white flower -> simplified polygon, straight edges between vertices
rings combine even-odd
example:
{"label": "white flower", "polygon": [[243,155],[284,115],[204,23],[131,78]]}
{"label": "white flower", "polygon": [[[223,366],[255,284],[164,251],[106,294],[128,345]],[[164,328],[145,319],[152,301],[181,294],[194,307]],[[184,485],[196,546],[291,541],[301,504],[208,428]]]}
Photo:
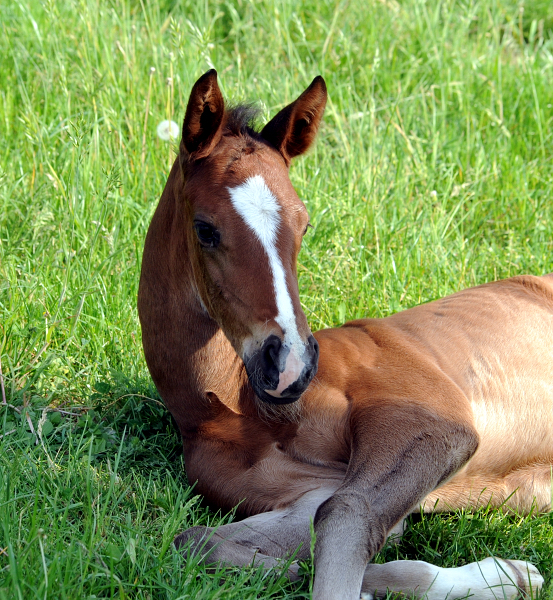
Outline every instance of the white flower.
{"label": "white flower", "polygon": [[157,125],[157,133],[158,137],[164,141],[176,140],[180,134],[180,128],[178,124],[174,121],[164,120]]}

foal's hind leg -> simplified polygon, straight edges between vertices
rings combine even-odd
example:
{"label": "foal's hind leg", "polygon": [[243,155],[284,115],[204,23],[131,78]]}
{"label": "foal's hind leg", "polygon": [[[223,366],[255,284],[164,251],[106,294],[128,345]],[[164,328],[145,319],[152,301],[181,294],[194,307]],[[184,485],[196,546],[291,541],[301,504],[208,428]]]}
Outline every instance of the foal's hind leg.
{"label": "foal's hind leg", "polygon": [[513,470],[505,476],[494,476],[486,473],[475,476],[468,474],[461,474],[429,494],[423,503],[423,511],[430,512],[453,510],[463,507],[469,507],[490,506],[495,508],[512,509],[518,513],[527,514],[534,512],[542,513],[551,511],[553,494],[553,465],[547,464],[530,464]]}
{"label": "foal's hind leg", "polygon": [[505,478],[505,482],[509,496],[506,505],[518,512],[527,513],[534,511],[542,513],[551,511],[553,494],[553,465],[547,464],[531,465],[513,471]]}

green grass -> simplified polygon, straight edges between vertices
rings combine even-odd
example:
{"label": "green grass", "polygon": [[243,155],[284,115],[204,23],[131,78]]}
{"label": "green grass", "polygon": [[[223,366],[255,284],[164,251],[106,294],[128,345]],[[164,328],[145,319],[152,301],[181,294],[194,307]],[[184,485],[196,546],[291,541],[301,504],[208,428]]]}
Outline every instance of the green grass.
{"label": "green grass", "polygon": [[[366,1],[286,0],[173,1],[0,0],[0,356],[8,406],[0,410],[0,599],[123,597],[128,598],[308,598],[309,581],[299,588],[254,570],[212,573],[175,553],[170,544],[175,533],[198,523],[218,524],[233,517],[209,511],[186,483],[177,433],[151,384],[143,358],[135,305],[141,252],[146,229],[173,159],[172,149],[155,135],[156,124],[167,117],[181,122],[191,86],[200,74],[215,65],[227,100],[258,100],[264,119],[300,93],[317,73],[325,76],[331,96],[316,149],[292,167],[291,177],[315,224],[300,256],[300,294],[314,330],[361,316],[383,316],[474,284],[526,272],[538,274],[553,270],[552,201],[553,5],[547,0],[397,0]],[[534,561],[550,583],[553,560],[553,517],[524,518],[483,510],[475,514],[413,518],[401,545],[387,548],[375,559],[418,558],[444,566],[460,565],[491,554]],[[553,598],[551,582],[541,598]]]}

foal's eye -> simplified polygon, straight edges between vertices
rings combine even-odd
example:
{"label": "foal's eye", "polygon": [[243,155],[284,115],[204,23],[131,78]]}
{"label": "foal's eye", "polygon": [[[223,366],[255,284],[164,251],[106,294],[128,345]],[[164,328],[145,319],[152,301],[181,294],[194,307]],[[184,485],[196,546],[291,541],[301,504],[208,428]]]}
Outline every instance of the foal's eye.
{"label": "foal's eye", "polygon": [[198,239],[201,245],[207,248],[215,248],[219,245],[220,241],[220,234],[214,226],[205,222],[201,221],[195,221],[194,226]]}
{"label": "foal's eye", "polygon": [[303,233],[304,237],[305,236],[309,228],[313,228],[313,225],[309,222],[308,222]]}

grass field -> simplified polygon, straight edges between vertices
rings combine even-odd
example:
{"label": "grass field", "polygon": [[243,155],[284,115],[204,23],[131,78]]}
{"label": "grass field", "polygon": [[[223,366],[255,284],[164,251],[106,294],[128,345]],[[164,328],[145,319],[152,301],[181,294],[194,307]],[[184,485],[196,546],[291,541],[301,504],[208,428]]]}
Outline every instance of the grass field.
{"label": "grass field", "polygon": [[[233,517],[209,511],[186,483],[178,436],[150,381],[142,353],[136,303],[141,252],[146,230],[174,156],[171,146],[156,137],[156,125],[165,118],[181,122],[192,83],[209,68],[216,67],[227,100],[257,100],[264,120],[300,93],[317,73],[325,76],[331,97],[316,149],[293,165],[290,177],[310,211],[313,226],[300,256],[300,290],[313,330],[361,316],[382,316],[478,283],[526,272],[538,274],[553,270],[553,135],[553,6],[549,0],[343,0],[193,0],[146,2],[135,0],[0,0],[0,358],[7,405],[0,406],[0,599],[145,598],[200,599],[308,598],[309,576],[300,588],[254,570],[213,573],[174,552],[173,535],[194,524],[227,522]],[[553,516],[526,518],[483,510],[478,513],[412,518],[402,544],[386,548],[374,559],[417,558],[443,566],[460,565],[491,554],[534,561],[549,582],[541,597],[552,599]]]}

